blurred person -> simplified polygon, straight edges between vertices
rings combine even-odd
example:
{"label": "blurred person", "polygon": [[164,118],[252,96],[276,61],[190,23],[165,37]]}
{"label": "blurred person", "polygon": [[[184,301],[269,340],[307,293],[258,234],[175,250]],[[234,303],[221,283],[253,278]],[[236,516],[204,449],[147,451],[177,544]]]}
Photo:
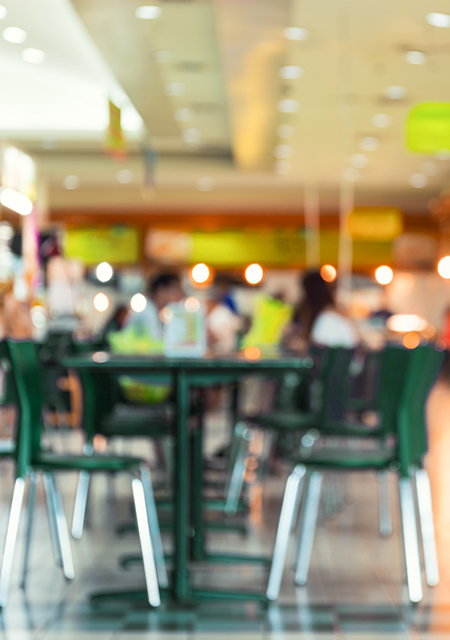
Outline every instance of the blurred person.
{"label": "blurred person", "polygon": [[115,310],[113,314],[101,330],[100,329],[99,336],[100,340],[105,341],[109,333],[113,332],[120,331],[125,324],[127,320],[129,313],[129,308],[125,305],[118,305]]}
{"label": "blurred person", "polygon": [[132,328],[137,329],[139,333],[148,334],[156,341],[161,341],[163,334],[163,323],[160,317],[160,311],[169,304],[181,301],[183,297],[183,292],[179,277],[178,275],[171,273],[161,273],[149,282],[146,298],[147,298],[147,304],[144,310],[139,312],[131,310],[123,326],[124,329]]}
{"label": "blurred person", "polygon": [[323,346],[353,348],[359,344],[360,338],[355,324],[342,310],[337,308],[329,286],[322,277],[318,271],[311,271],[304,275],[302,281],[303,297],[294,314],[292,321],[285,330],[282,343],[286,348],[298,352],[305,352],[309,344]]}
{"label": "blurred person", "polygon": [[208,334],[208,341],[214,353],[223,354],[236,352],[238,333],[241,327],[241,320],[239,316],[230,307],[222,298],[222,292],[217,289],[214,295],[208,302],[207,307],[207,317],[206,322]]}

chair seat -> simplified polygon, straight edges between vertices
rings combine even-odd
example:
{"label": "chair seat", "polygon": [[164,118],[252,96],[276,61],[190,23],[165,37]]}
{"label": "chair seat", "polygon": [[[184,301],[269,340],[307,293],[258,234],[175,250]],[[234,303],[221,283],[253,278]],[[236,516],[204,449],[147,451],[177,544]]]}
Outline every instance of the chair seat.
{"label": "chair seat", "polygon": [[0,458],[5,457],[10,457],[14,455],[16,450],[16,446],[15,442],[7,439],[0,439]]}
{"label": "chair seat", "polygon": [[55,454],[48,452],[41,452],[32,462],[32,466],[43,471],[82,470],[93,472],[107,472],[130,471],[135,469],[146,462],[143,459],[130,456],[112,456],[95,454],[91,456],[85,455],[65,455]]}
{"label": "chair seat", "polygon": [[361,447],[357,448],[337,448],[324,446],[317,449],[313,448],[308,456],[307,450],[302,456],[302,452],[295,458],[296,464],[303,464],[308,467],[314,467],[331,469],[359,469],[363,470],[388,468],[391,464],[396,462],[396,448],[392,449],[385,447],[373,447],[369,449]]}
{"label": "chair seat", "polygon": [[[303,431],[314,428],[318,430],[322,436],[335,435],[344,435],[355,436],[365,438],[377,438],[379,434],[378,429],[362,424],[349,422],[345,420],[336,421],[329,424],[325,423],[321,423],[319,417],[312,413],[290,412],[281,411],[274,411],[250,420],[255,422],[259,427],[280,430],[282,429]],[[380,434],[383,438],[385,434]]]}
{"label": "chair seat", "polygon": [[117,404],[111,413],[105,415],[100,421],[97,432],[108,437],[118,436],[133,437],[144,437],[161,438],[171,433],[174,421],[174,408],[169,404],[155,406],[149,405],[135,405]]}

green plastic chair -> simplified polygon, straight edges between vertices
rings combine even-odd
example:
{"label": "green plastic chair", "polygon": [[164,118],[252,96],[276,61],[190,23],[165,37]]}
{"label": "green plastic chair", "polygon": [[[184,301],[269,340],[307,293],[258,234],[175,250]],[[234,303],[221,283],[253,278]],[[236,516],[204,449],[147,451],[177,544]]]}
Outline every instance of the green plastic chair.
{"label": "green plastic chair", "polygon": [[[65,471],[81,471],[111,473],[126,472],[132,476],[132,487],[143,559],[148,599],[151,606],[159,606],[160,600],[159,586],[166,587],[168,582],[150,475],[146,462],[140,458],[127,456],[85,455],[60,455],[44,448],[41,437],[43,398],[41,378],[35,345],[30,341],[15,342],[7,341],[17,390],[21,416],[17,440],[17,475],[0,575],[0,606],[5,607],[9,588],[12,564],[23,500],[26,479],[43,473],[46,489],[52,503],[55,516],[56,540],[61,555],[64,574],[69,579],[75,577],[66,520],[53,474]],[[31,489],[25,550],[26,563],[29,557],[34,501],[33,481]]]}
{"label": "green plastic chair", "polygon": [[381,396],[381,420],[380,431],[388,439],[394,440],[393,446],[379,446],[370,451],[356,451],[352,449],[309,451],[307,457],[302,449],[289,456],[295,467],[287,482],[278,529],[267,593],[267,598],[274,601],[278,597],[287,554],[289,538],[292,531],[304,483],[307,487],[306,499],[303,503],[298,526],[298,548],[295,581],[297,585],[304,585],[307,581],[321,495],[323,473],[330,470],[334,472],[355,471],[398,471],[401,515],[409,597],[412,602],[419,602],[423,596],[413,488],[414,478],[418,484],[419,514],[422,532],[427,583],[433,587],[439,580],[429,484],[422,462],[426,449],[425,421],[424,416],[426,398],[441,368],[445,355],[430,345],[408,351],[398,347],[386,347],[382,359]]}

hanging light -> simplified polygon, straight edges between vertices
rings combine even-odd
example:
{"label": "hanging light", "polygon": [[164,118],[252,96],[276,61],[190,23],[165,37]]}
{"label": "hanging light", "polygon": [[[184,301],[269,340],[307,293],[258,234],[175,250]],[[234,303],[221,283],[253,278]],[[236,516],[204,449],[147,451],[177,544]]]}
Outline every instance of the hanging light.
{"label": "hanging light", "polygon": [[322,279],[329,283],[330,283],[336,280],[337,275],[337,271],[335,267],[329,264],[326,264],[321,267],[320,272]]}
{"label": "hanging light", "polygon": [[382,265],[376,269],[375,274],[375,278],[378,283],[382,285],[386,285],[390,283],[393,279],[393,271],[390,267],[386,265]]}
{"label": "hanging light", "polygon": [[109,303],[110,305],[109,299],[107,295],[101,292],[95,295],[93,302],[94,308],[99,312],[105,312],[109,307]]}
{"label": "hanging light", "polygon": [[263,278],[264,273],[262,268],[259,264],[255,263],[248,266],[245,271],[245,275],[246,281],[250,284],[255,285],[261,282]]}
{"label": "hanging light", "polygon": [[192,278],[196,283],[201,284],[205,283],[209,279],[210,275],[210,270],[207,265],[203,263],[199,263],[192,268],[191,273]]}

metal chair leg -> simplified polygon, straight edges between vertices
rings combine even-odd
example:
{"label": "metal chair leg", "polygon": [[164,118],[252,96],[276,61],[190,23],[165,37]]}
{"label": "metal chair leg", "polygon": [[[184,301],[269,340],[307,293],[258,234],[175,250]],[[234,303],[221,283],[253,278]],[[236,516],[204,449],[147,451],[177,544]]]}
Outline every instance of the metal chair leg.
{"label": "metal chair leg", "polygon": [[423,596],[418,540],[414,499],[412,483],[410,478],[400,478],[399,483],[402,527],[406,572],[409,596],[411,602],[419,602]]}
{"label": "metal chair leg", "polygon": [[389,481],[389,471],[383,471],[378,474],[379,502],[379,519],[380,535],[384,537],[389,537],[392,533],[391,499]]}
{"label": "metal chair leg", "polygon": [[153,544],[156,567],[158,575],[159,585],[164,588],[168,586],[168,578],[159,524],[150,473],[147,468],[141,466],[141,476],[144,492],[150,533]]}
{"label": "metal chair leg", "polygon": [[143,561],[149,604],[155,607],[159,606],[161,603],[153,545],[149,525],[149,520],[147,512],[146,500],[142,480],[135,477],[132,481],[132,487],[135,506]]}
{"label": "metal chair leg", "polygon": [[25,485],[25,478],[17,478],[15,483],[8,525],[2,565],[0,575],[0,607],[2,608],[6,606],[9,589],[12,565],[20,518],[22,508]]}
{"label": "metal chair leg", "polygon": [[34,518],[34,515],[38,477],[36,473],[31,473],[28,503],[28,507],[27,522],[24,555],[21,585],[22,590],[26,588],[26,582],[28,571],[30,553],[32,530]]}
{"label": "metal chair leg", "polygon": [[297,465],[287,481],[283,501],[281,513],[277,531],[277,535],[266,595],[269,600],[276,600],[279,595],[287,555],[289,539],[291,534],[301,494],[301,482],[306,472],[306,468],[302,465]]}
{"label": "metal chair leg", "polygon": [[53,494],[53,486],[48,480],[48,475],[44,474],[43,478],[48,514],[50,531],[55,562],[57,566],[62,567],[63,563],[61,549],[59,541],[56,519],[56,515]]}
{"label": "metal chair leg", "polygon": [[245,423],[238,423],[235,428],[235,434],[238,439],[238,443],[235,460],[232,464],[231,476],[226,489],[225,512],[227,515],[232,516],[236,514],[239,504],[239,500],[244,482],[246,469],[246,459],[248,455],[248,442],[254,438],[254,432],[247,427]]}
{"label": "metal chair leg", "polygon": [[313,471],[310,476],[308,490],[305,502],[301,511],[299,522],[297,564],[295,578],[295,584],[301,586],[306,584],[309,571],[311,557],[318,515],[323,477],[321,472]]}
{"label": "metal chair leg", "polygon": [[73,516],[72,529],[72,537],[76,539],[80,539],[83,533],[87,503],[90,480],[90,473],[87,471],[80,471],[79,478],[75,503]]}
{"label": "metal chair leg", "polygon": [[75,576],[68,529],[67,522],[64,512],[60,495],[57,489],[53,475],[49,473],[44,473],[44,482],[50,500],[52,504],[55,520],[56,533],[59,546],[61,553],[63,573],[67,579],[71,580]]}
{"label": "metal chair leg", "polygon": [[425,568],[427,583],[430,586],[436,586],[439,582],[439,571],[436,546],[431,494],[430,484],[428,475],[425,469],[418,469],[415,475],[417,494],[419,515],[422,537]]}

